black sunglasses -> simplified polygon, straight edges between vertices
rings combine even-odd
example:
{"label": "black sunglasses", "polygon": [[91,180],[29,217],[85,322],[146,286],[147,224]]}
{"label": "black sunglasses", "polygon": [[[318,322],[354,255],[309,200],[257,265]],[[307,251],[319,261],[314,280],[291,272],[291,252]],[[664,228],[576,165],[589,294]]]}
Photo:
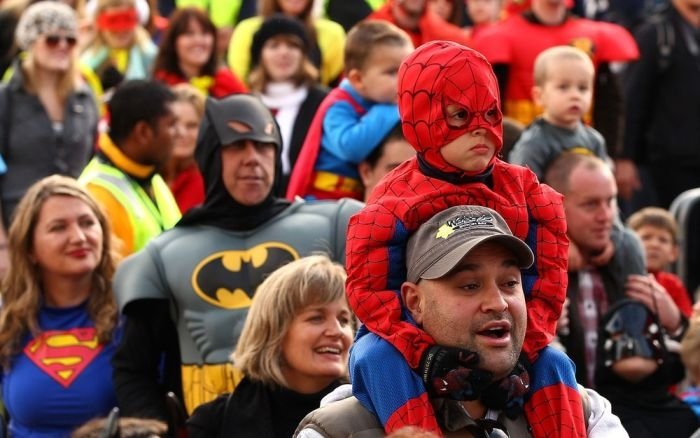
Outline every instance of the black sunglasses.
{"label": "black sunglasses", "polygon": [[77,38],[73,36],[48,35],[47,35],[45,39],[47,46],[53,48],[57,47],[61,41],[65,41],[68,46],[71,47],[75,46],[77,42]]}

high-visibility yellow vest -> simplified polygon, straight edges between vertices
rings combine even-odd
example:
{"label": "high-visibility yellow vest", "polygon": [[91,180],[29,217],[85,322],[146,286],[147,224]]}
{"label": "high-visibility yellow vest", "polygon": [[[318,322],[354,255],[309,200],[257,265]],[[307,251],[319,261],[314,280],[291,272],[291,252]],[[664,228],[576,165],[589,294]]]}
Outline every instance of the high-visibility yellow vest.
{"label": "high-visibility yellow vest", "polygon": [[103,188],[113,195],[124,208],[127,213],[133,232],[134,251],[140,250],[151,239],[158,235],[163,231],[171,228],[180,220],[181,214],[177,204],[168,186],[159,174],[154,174],[150,181],[154,199],[151,198],[139,184],[117,168],[103,162],[96,156],[88,164],[83,171],[79,179],[82,184],[93,184]]}

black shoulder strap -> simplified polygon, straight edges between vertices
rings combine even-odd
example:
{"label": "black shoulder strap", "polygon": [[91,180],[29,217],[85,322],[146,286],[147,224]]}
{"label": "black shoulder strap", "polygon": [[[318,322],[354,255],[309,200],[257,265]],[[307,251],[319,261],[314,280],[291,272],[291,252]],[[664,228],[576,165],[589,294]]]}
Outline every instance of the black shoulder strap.
{"label": "black shoulder strap", "polygon": [[675,42],[676,37],[673,25],[665,7],[663,10],[659,11],[652,17],[652,21],[655,25],[658,54],[658,69],[659,73],[664,73],[669,67],[671,63],[671,56]]}
{"label": "black shoulder strap", "polygon": [[659,71],[662,72],[666,71],[670,65],[671,54],[675,43],[675,33],[672,24],[669,20],[658,20],[656,23],[657,43],[659,55]]}

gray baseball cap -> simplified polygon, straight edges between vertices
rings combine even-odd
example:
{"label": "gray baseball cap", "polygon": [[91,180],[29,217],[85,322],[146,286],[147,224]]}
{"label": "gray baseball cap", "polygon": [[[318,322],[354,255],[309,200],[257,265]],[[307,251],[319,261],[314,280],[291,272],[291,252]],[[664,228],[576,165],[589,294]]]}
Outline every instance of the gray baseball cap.
{"label": "gray baseball cap", "polygon": [[437,279],[447,274],[474,248],[487,241],[497,241],[510,249],[516,255],[520,268],[528,268],[534,263],[534,255],[526,243],[513,235],[504,219],[494,210],[481,206],[466,205],[449,208],[437,214],[418,228],[408,241],[406,258],[407,280],[414,283],[421,279]]}

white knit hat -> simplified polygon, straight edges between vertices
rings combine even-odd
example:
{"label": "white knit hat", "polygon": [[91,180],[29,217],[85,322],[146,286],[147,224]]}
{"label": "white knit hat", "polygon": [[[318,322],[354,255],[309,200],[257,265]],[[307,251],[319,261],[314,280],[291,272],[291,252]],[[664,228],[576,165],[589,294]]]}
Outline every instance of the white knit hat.
{"label": "white knit hat", "polygon": [[22,14],[16,28],[15,34],[16,42],[21,49],[26,50],[42,35],[60,30],[71,36],[77,36],[77,20],[75,11],[69,6],[61,2],[55,1],[42,1],[29,6]]}

